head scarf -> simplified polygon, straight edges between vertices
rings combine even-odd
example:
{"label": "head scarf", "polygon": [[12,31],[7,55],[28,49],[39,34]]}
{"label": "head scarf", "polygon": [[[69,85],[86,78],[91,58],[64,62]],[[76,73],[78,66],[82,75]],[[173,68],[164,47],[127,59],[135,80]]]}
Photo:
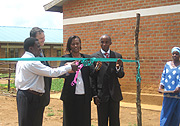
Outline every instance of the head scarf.
{"label": "head scarf", "polygon": [[180,54],[180,48],[178,47],[173,47],[171,51],[172,54],[175,50],[176,51],[179,52],[179,56]]}

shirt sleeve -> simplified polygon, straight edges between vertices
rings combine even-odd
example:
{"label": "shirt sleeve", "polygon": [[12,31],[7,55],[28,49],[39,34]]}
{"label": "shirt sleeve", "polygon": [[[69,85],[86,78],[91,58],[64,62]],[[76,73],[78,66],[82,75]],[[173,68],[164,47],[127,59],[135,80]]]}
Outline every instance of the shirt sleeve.
{"label": "shirt sleeve", "polygon": [[180,88],[180,80],[179,78],[179,82],[177,86],[178,87]]}
{"label": "shirt sleeve", "polygon": [[163,85],[164,87],[165,81],[166,70],[166,66],[165,64],[164,69],[162,73],[160,84],[161,85]]}
{"label": "shirt sleeve", "polygon": [[57,77],[62,75],[68,72],[69,71],[73,70],[72,69],[71,65],[67,65],[55,68],[52,68],[48,66],[43,65],[40,61],[34,61],[36,62],[28,63],[26,67],[27,67],[28,70],[35,74],[42,76],[53,77]]}

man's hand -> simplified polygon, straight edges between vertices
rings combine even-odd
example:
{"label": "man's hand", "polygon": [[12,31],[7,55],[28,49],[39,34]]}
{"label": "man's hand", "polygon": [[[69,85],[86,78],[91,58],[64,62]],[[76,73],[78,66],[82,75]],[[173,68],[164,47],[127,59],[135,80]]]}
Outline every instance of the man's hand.
{"label": "man's hand", "polygon": [[78,69],[78,65],[72,64],[71,65],[73,73],[74,72],[78,71],[79,67]]}
{"label": "man's hand", "polygon": [[94,98],[94,104],[98,106],[100,105],[100,100],[96,95]]}
{"label": "man's hand", "polygon": [[99,71],[102,65],[102,62],[98,61],[96,64],[95,69],[97,71]]}
{"label": "man's hand", "polygon": [[74,62],[67,62],[63,65],[70,65]]}
{"label": "man's hand", "polygon": [[80,64],[76,62],[78,61],[74,61],[72,62],[67,62],[63,65],[71,65],[72,69],[72,71],[67,72],[69,73],[75,73],[78,69],[79,71],[78,64]]}
{"label": "man's hand", "polygon": [[116,68],[119,69],[121,67],[119,66],[123,66],[123,63],[121,59],[118,59],[116,63]]}

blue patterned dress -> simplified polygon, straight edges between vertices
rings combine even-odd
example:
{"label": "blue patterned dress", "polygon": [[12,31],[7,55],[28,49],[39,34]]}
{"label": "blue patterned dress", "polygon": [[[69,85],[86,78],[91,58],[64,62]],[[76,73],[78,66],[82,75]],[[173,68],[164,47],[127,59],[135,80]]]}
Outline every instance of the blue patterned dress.
{"label": "blue patterned dress", "polygon": [[[160,122],[160,126],[179,126],[180,122],[180,93],[165,93],[164,96],[162,108],[161,113]],[[167,91],[172,91],[176,89],[176,87],[180,87],[180,65],[176,67],[172,67],[171,64],[172,61],[168,61],[170,62],[167,62],[164,68],[162,75],[160,84],[164,86],[164,90]]]}

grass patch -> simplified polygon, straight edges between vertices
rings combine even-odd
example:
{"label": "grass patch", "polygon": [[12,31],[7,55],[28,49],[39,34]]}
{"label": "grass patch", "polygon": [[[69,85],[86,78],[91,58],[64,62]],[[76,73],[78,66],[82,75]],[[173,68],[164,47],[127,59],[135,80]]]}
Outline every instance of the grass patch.
{"label": "grass patch", "polygon": [[[8,78],[9,77],[9,73],[4,74],[0,73],[0,78]],[[11,73],[11,78],[15,78],[15,73]]]}
{"label": "grass patch", "polygon": [[56,110],[59,112],[63,112],[63,110]]}
{"label": "grass patch", "polygon": [[[7,88],[8,88],[8,84],[0,84],[0,87]],[[14,83],[11,83],[10,86],[12,88],[16,88]]]}
{"label": "grass patch", "polygon": [[127,126],[138,126],[135,124],[129,123],[129,125]]}
{"label": "grass patch", "polygon": [[48,116],[54,116],[56,114],[52,113],[48,113],[47,117]]}
{"label": "grass patch", "polygon": [[49,112],[48,112],[47,116],[54,116],[55,115],[52,108],[50,107],[48,107],[48,111],[51,111]]}
{"label": "grass patch", "polygon": [[52,79],[51,91],[59,91],[57,92],[62,91],[63,86],[64,82],[64,79],[62,78],[58,79],[60,78],[56,79]]}
{"label": "grass patch", "polygon": [[[58,92],[62,91],[63,86],[64,82],[64,79],[62,78],[53,78],[52,80],[51,91],[55,91]],[[14,82],[14,80],[11,80],[10,83],[10,88],[16,88]],[[0,78],[8,78],[9,75],[8,74],[4,74],[0,73]],[[8,88],[8,84],[0,84],[0,87],[4,89],[7,89]],[[11,73],[11,78],[15,78],[15,73]]]}

